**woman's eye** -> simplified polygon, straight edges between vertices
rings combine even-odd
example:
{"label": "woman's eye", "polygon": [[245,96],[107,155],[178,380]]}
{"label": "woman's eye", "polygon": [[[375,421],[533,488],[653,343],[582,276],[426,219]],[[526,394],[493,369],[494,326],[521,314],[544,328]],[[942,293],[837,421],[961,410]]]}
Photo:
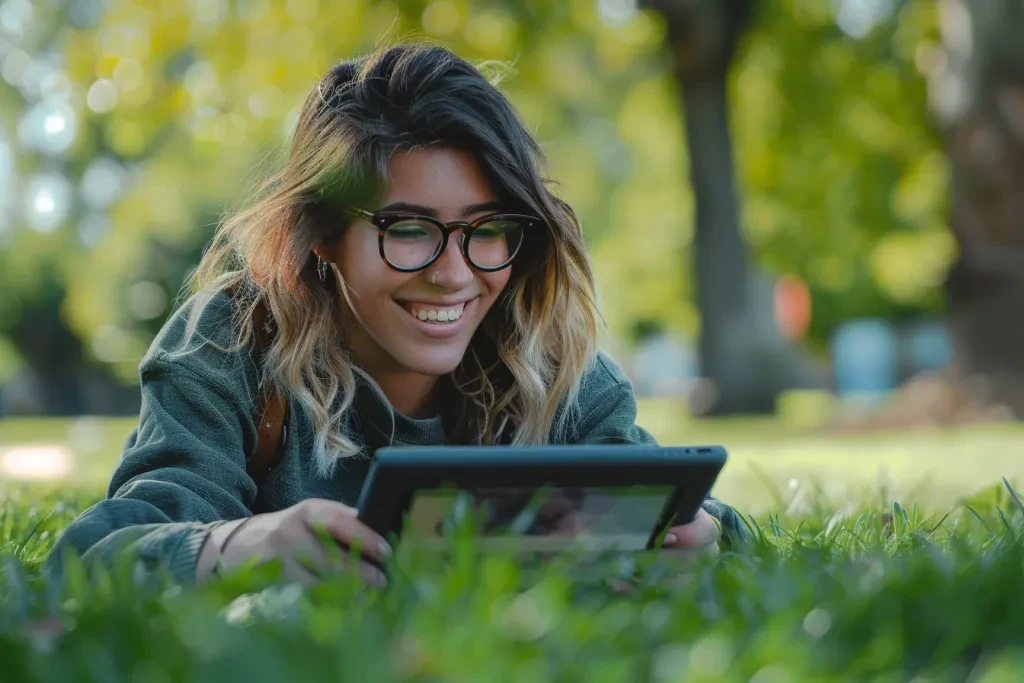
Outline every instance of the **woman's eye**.
{"label": "woman's eye", "polygon": [[390,226],[386,232],[389,238],[408,239],[422,238],[430,235],[430,231],[423,226],[414,224],[410,225]]}
{"label": "woman's eye", "polygon": [[476,238],[499,238],[504,236],[509,230],[509,226],[504,223],[495,223],[493,224],[487,224],[480,226],[474,231],[473,236]]}

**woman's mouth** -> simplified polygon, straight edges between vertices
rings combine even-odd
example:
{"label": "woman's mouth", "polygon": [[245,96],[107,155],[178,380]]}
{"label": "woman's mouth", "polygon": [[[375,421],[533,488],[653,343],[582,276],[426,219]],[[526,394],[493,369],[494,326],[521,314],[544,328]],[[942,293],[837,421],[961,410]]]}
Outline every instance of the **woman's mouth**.
{"label": "woman's mouth", "polygon": [[465,302],[450,306],[440,306],[420,303],[402,302],[402,307],[414,317],[423,322],[441,325],[451,324],[459,320],[464,312]]}
{"label": "woman's mouth", "polygon": [[455,304],[443,305],[394,300],[396,304],[404,310],[411,327],[425,337],[439,341],[453,339],[463,334],[466,327],[472,324],[474,309],[478,298],[473,299]]}

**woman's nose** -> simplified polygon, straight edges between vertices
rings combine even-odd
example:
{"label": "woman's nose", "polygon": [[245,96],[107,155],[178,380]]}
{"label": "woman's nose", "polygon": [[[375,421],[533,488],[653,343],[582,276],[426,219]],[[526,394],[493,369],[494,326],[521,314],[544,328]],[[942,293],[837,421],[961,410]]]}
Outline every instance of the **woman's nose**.
{"label": "woman's nose", "polygon": [[474,275],[472,268],[463,255],[461,244],[463,238],[462,233],[458,232],[451,235],[445,251],[439,257],[427,270],[427,278],[430,283],[451,290],[458,290],[472,282]]}

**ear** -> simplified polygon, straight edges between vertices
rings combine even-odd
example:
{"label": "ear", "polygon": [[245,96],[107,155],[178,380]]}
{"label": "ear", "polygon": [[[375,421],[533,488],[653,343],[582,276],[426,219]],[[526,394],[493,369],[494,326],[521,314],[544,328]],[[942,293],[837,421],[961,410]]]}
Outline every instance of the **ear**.
{"label": "ear", "polygon": [[323,242],[315,242],[312,249],[313,254],[326,264],[333,264],[334,262],[330,256],[330,250],[326,248]]}

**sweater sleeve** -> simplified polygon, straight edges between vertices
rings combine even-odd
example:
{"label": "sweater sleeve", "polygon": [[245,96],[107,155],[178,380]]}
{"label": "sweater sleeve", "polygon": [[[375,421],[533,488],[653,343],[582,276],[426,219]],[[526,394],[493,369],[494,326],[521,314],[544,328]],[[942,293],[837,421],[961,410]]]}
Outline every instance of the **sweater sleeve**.
{"label": "sweater sleeve", "polygon": [[[606,355],[600,354],[596,360],[593,368],[584,378],[581,384],[577,415],[570,428],[568,443],[589,444],[623,444],[656,445],[657,441],[648,431],[636,424],[637,404],[632,384],[620,368]],[[701,506],[706,512],[720,521],[722,525],[724,547],[732,547],[752,541],[752,534],[738,513],[731,507],[709,496]]]}
{"label": "sweater sleeve", "polygon": [[93,562],[109,563],[121,551],[130,553],[137,562],[136,569],[152,573],[167,569],[174,581],[192,583],[198,554],[215,522],[249,516],[257,488],[246,472],[246,456],[256,438],[242,367],[226,362],[230,357],[207,347],[180,353],[168,349],[166,337],[155,344],[140,366],[142,401],[138,425],[129,436],[108,487],[107,498],[86,510],[65,531],[48,559],[47,570],[61,572],[65,552],[80,554],[86,566]]}

